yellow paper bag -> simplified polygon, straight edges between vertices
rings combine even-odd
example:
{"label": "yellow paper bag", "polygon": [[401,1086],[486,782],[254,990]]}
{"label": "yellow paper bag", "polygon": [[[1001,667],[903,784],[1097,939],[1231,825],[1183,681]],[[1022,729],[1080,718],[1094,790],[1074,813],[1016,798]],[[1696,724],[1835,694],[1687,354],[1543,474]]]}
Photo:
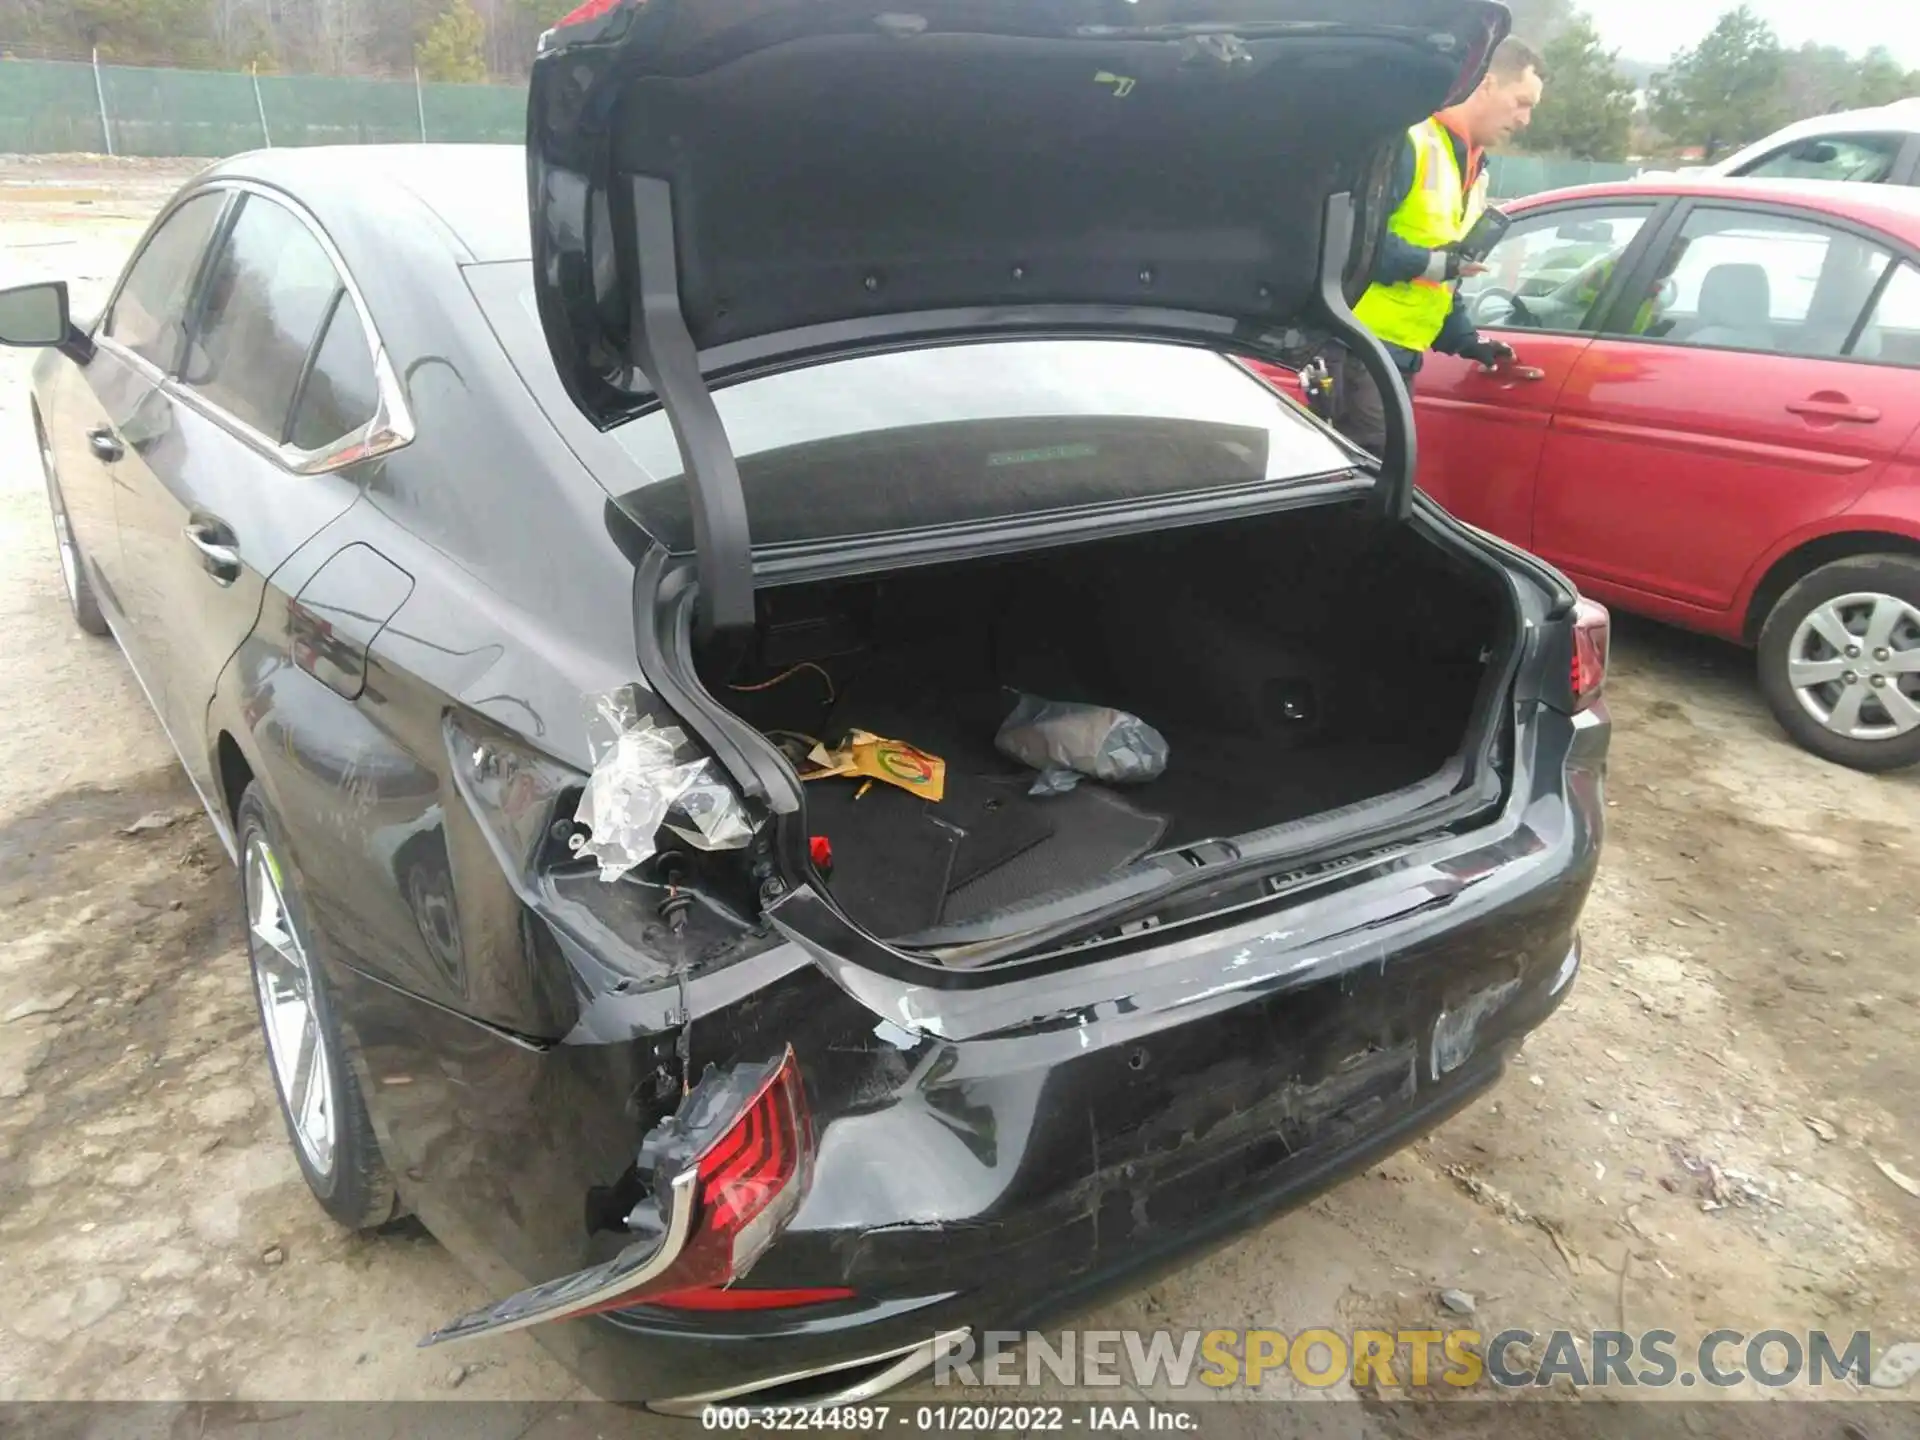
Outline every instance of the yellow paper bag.
{"label": "yellow paper bag", "polygon": [[944,798],[945,762],[902,741],[881,737],[855,729],[841,746],[831,751],[817,744],[807,757],[814,767],[800,778],[809,781],[835,776],[866,776],[895,786],[935,803]]}

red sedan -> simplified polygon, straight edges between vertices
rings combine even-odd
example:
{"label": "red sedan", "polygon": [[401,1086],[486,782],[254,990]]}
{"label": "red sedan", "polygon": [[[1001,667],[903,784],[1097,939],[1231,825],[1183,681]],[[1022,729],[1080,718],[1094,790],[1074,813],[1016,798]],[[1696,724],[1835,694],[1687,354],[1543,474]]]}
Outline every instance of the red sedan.
{"label": "red sedan", "polygon": [[1835,762],[1874,771],[1920,762],[1920,188],[1708,179],[1588,187],[1535,196],[1507,207],[1516,222],[1465,290],[1479,326],[1516,348],[1519,364],[1491,374],[1464,360],[1432,354],[1416,386],[1421,485],[1455,514],[1549,559],[1589,594],[1624,609],[1756,647],[1761,686],[1780,722],[1805,747]]}

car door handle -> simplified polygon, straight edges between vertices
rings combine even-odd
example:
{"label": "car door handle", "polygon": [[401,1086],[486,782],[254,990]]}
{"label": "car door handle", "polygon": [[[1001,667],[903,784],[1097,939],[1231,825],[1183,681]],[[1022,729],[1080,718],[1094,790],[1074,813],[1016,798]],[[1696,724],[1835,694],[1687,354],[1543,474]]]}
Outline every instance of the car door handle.
{"label": "car door handle", "polygon": [[1812,419],[1863,424],[1877,423],[1882,417],[1882,411],[1875,407],[1855,404],[1843,396],[1814,396],[1804,400],[1787,402],[1786,408],[1791,412]]}
{"label": "car door handle", "polygon": [[219,522],[193,521],[183,527],[183,536],[200,553],[202,565],[218,584],[226,587],[238,579],[242,568],[241,558],[232,532]]}
{"label": "car door handle", "polygon": [[1510,389],[1518,383],[1536,383],[1547,379],[1547,371],[1538,367],[1514,364],[1500,365],[1477,365],[1475,372],[1482,377],[1501,382],[1502,388]]}
{"label": "car door handle", "polygon": [[123,458],[125,448],[109,427],[101,426],[88,431],[86,436],[89,448],[93,455],[103,462],[111,463]]}

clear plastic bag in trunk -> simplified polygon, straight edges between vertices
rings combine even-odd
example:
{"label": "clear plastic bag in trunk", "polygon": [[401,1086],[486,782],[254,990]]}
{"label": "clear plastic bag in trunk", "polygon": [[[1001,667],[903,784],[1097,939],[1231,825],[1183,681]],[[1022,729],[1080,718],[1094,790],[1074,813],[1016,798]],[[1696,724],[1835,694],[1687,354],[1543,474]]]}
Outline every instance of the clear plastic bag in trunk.
{"label": "clear plastic bag in trunk", "polygon": [[1048,700],[1023,693],[996,736],[996,747],[1004,754],[1040,771],[1030,794],[1057,794],[1073,789],[1082,775],[1115,784],[1144,783],[1160,777],[1166,768],[1170,748],[1159,732],[1139,717],[1114,708]]}

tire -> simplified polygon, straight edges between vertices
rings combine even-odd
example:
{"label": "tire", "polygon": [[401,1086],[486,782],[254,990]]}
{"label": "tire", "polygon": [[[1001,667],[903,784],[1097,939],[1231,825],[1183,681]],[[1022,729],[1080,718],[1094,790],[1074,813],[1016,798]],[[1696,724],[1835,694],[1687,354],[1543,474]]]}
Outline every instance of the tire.
{"label": "tire", "polygon": [[73,535],[56,472],[50,444],[36,414],[35,429],[54,528],[57,554],[61,568],[64,589],[76,624],[85,634],[102,638],[110,637],[111,632],[91,587],[81,551]]}
{"label": "tire", "polygon": [[339,1031],[327,986],[313,953],[311,933],[278,826],[255,783],[248,784],[237,811],[242,912],[269,1073],[296,1159],[314,1199],[340,1224],[355,1231],[377,1227],[396,1215],[396,1194]]}
{"label": "tire", "polygon": [[[1760,689],[1781,725],[1801,746],[1834,763],[1867,772],[1888,772],[1920,763],[1920,674],[1905,667],[1920,666],[1920,559],[1878,553],[1845,559],[1818,568],[1790,588],[1768,615],[1757,646]],[[1809,683],[1838,670],[1840,678]]]}

